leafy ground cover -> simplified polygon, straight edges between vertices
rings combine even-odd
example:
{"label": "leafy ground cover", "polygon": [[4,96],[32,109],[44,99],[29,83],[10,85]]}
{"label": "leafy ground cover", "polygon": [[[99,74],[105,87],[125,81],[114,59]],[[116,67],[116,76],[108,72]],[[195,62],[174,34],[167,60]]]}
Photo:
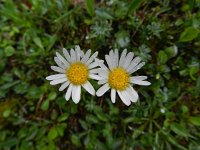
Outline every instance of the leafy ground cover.
{"label": "leafy ground cover", "polygon": [[[145,150],[149,149],[160,150],[196,150],[200,149],[200,55],[200,0],[153,0],[147,1],[131,0],[100,0],[96,1],[90,0],[55,0],[1,0],[0,5],[0,149],[4,150],[15,149],[23,150],[86,149],[124,149]],[[59,92],[57,87],[51,87],[45,77],[53,73],[50,69],[51,65],[55,64],[53,60],[56,51],[60,51],[62,47],[71,48],[78,44],[84,50],[91,49],[99,52],[99,57],[103,59],[111,48],[117,48],[121,51],[126,48],[142,58],[146,63],[145,67],[136,74],[148,75],[151,86],[147,87],[135,86],[140,96],[140,101],[127,107],[118,99],[116,103],[112,105],[109,93],[100,98],[92,97],[83,90],[80,103],[76,105],[71,101],[65,101],[63,92]],[[94,82],[95,90],[100,86]]]}

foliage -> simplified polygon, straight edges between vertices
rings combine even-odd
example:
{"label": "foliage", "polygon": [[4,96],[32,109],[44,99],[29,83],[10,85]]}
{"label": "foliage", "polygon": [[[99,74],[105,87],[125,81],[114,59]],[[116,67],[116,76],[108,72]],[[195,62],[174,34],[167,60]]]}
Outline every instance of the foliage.
{"label": "foliage", "polygon": [[[143,150],[147,149],[164,150],[178,149],[183,150],[195,150],[200,149],[200,61],[200,0],[184,0],[180,1],[160,0],[141,1],[117,0],[100,1],[88,0],[84,1],[62,0],[20,0],[16,1],[8,0],[1,0],[0,5],[0,100],[0,149],[4,150],[13,149],[25,150],[87,149],[128,149]],[[78,44],[85,50],[90,48],[94,51],[99,51],[99,57],[103,59],[111,48],[117,48],[121,51],[125,48],[142,57],[146,64],[137,74],[148,75],[152,85],[148,87],[134,86],[140,94],[140,100],[129,107],[124,106],[120,99],[113,105],[110,99],[110,92],[100,98],[92,97],[84,91],[80,102],[77,106],[71,101],[65,101],[63,92],[58,92],[58,88],[50,86],[44,77],[54,73],[50,69],[51,65],[55,64],[53,60],[56,51],[60,51],[62,47],[71,48]],[[96,90],[98,85],[94,82]]]}

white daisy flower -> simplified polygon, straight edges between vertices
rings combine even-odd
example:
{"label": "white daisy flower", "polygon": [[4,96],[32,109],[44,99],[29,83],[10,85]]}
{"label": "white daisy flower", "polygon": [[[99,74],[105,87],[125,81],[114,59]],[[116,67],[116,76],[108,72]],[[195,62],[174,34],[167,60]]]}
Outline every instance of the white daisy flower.
{"label": "white daisy flower", "polygon": [[138,93],[134,90],[132,86],[133,84],[144,85],[150,85],[151,83],[147,81],[143,81],[147,79],[147,76],[131,76],[131,74],[135,72],[142,67],[146,63],[142,62],[140,57],[135,57],[134,59],[134,53],[130,51],[127,55],[127,51],[128,50],[124,49],[119,59],[119,54],[117,49],[116,48],[114,52],[112,49],[109,53],[109,55],[105,55],[105,58],[108,65],[108,67],[105,66],[103,62],[98,61],[98,63],[101,68],[97,70],[100,77],[98,79],[98,84],[102,85],[104,86],[100,87],[96,93],[97,96],[101,96],[107,91],[111,88],[111,100],[114,104],[116,99],[116,94],[117,92],[119,96],[125,105],[129,106],[132,102],[136,102],[138,99]]}
{"label": "white daisy flower", "polygon": [[89,81],[87,80],[92,79],[94,79],[99,78],[98,77],[95,66],[96,68],[98,65],[96,57],[97,57],[98,53],[99,52],[95,52],[92,56],[91,54],[91,50],[90,49],[85,53],[81,50],[79,46],[75,46],[75,51],[74,49],[70,49],[69,53],[64,47],[63,50],[64,57],[56,51],[56,57],[53,58],[58,66],[51,66],[51,69],[59,73],[60,74],[51,75],[45,78],[48,80],[51,80],[50,84],[53,85],[62,84],[59,89],[59,91],[62,91],[68,87],[68,88],[65,95],[65,99],[68,100],[72,97],[72,99],[76,104],[80,101],[81,97],[81,86],[88,92],[92,95],[95,95],[95,91],[93,87]]}

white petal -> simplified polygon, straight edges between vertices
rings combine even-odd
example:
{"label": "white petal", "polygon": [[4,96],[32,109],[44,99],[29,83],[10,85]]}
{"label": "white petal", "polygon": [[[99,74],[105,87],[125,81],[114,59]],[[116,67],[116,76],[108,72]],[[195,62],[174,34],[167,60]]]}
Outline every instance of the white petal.
{"label": "white petal", "polygon": [[128,106],[132,103],[131,102],[127,96],[123,91],[117,91],[118,94],[120,98],[123,102],[123,103]]}
{"label": "white petal", "polygon": [[141,68],[145,65],[145,62],[142,62],[136,66],[131,70],[129,71],[130,73],[131,74],[135,72]]}
{"label": "white petal", "polygon": [[129,52],[126,57],[124,62],[123,66],[126,70],[128,68],[132,60],[134,55],[133,52]]}
{"label": "white petal", "polygon": [[[113,68],[117,67],[118,61],[117,59],[116,61],[116,57],[115,59],[116,55],[115,53],[112,49],[109,53],[110,61],[111,59],[112,68]],[[117,50],[117,52],[118,52],[118,51]]]}
{"label": "white petal", "polygon": [[90,74],[89,77],[89,78],[97,80],[105,79],[104,78],[99,76],[99,75],[94,74]]}
{"label": "white petal", "polygon": [[88,67],[90,69],[92,69],[98,66],[98,63],[96,62],[92,62],[94,63],[90,63]]}
{"label": "white petal", "polygon": [[112,103],[115,103],[116,99],[116,90],[115,89],[111,89],[111,99]]}
{"label": "white petal", "polygon": [[131,83],[141,85],[147,86],[151,84],[151,83],[147,81],[137,80],[133,79],[132,78]]}
{"label": "white petal", "polygon": [[113,62],[114,60],[114,66],[117,67],[119,62],[119,54],[118,49],[115,49],[115,54]]}
{"label": "white petal", "polygon": [[114,68],[114,61],[113,63],[114,58],[114,54],[113,50],[110,50],[109,55],[108,55],[110,59],[113,66]]}
{"label": "white petal", "polygon": [[71,62],[71,56],[70,56],[68,51],[64,48],[63,49],[63,53],[68,62]]}
{"label": "white petal", "polygon": [[105,55],[105,58],[110,70],[112,70],[114,66],[113,65],[112,63],[113,59],[112,61],[109,55]]}
{"label": "white petal", "polygon": [[101,68],[101,69],[109,71],[108,70],[108,68],[104,65],[104,61],[103,60],[95,59],[95,60]]}
{"label": "white petal", "polygon": [[104,84],[108,82],[108,79],[101,79],[103,80],[99,80],[98,83],[99,85]]}
{"label": "white petal", "polygon": [[126,55],[127,51],[127,49],[124,49],[121,55],[119,62],[119,66],[123,66]]}
{"label": "white petal", "polygon": [[68,89],[67,90],[66,94],[65,95],[65,99],[68,101],[70,99],[72,92],[73,86],[74,85],[70,84]]}
{"label": "white petal", "polygon": [[60,86],[59,91],[63,91],[66,87],[67,88],[70,83],[69,81],[68,81],[64,83]]}
{"label": "white petal", "polygon": [[93,60],[94,62],[95,57],[96,58],[98,54],[98,52],[96,52],[87,60],[86,64],[89,65]]}
{"label": "white petal", "polygon": [[86,63],[88,60],[91,54],[91,49],[89,49],[86,53],[81,60],[81,62]]}
{"label": "white petal", "polygon": [[98,73],[100,68],[97,68],[89,70],[89,73],[93,74]]}
{"label": "white petal", "polygon": [[51,69],[54,71],[61,73],[65,73],[67,71],[65,70],[60,67],[55,66],[51,66]]}
{"label": "white petal", "polygon": [[72,93],[72,99],[76,105],[80,100],[81,90],[81,86],[73,86]]}
{"label": "white petal", "polygon": [[95,90],[89,81],[86,82],[86,83],[82,85],[85,90],[89,93],[94,96],[95,94]]}
{"label": "white petal", "polygon": [[74,50],[74,49],[71,48],[70,51],[71,58],[72,62],[76,62],[77,61],[76,54]]}
{"label": "white petal", "polygon": [[126,95],[129,100],[129,101],[134,102],[138,101],[136,100],[134,95],[133,97],[133,94],[132,94],[127,90],[125,90],[123,91],[125,95]]}
{"label": "white petal", "polygon": [[104,84],[101,88],[100,87],[96,93],[97,96],[102,96],[105,92],[109,90],[110,88],[107,82],[106,84]]}
{"label": "white petal", "polygon": [[109,72],[105,70],[101,69],[100,68],[98,73],[101,77],[108,78]]}
{"label": "white petal", "polygon": [[134,102],[136,102],[137,101],[139,97],[137,92],[133,89],[134,88],[130,86],[126,89],[128,93],[132,98],[131,101]]}
{"label": "white petal", "polygon": [[63,63],[66,68],[67,66],[68,68],[69,64],[65,59],[66,58],[64,58],[57,52],[56,51],[57,58]]}
{"label": "white petal", "polygon": [[58,74],[54,75],[51,75],[45,78],[48,80],[53,80],[63,78],[67,77],[66,76],[65,74]]}
{"label": "white petal", "polygon": [[77,57],[77,61],[80,61],[80,58],[82,54],[81,51],[80,46],[76,45],[75,48],[76,55]]}
{"label": "white petal", "polygon": [[131,82],[133,80],[140,80],[140,81],[148,79],[147,78],[147,76],[134,76],[130,77]]}
{"label": "white petal", "polygon": [[110,58],[114,58],[114,53],[112,49],[109,51],[109,54]]}
{"label": "white petal", "polygon": [[66,77],[64,78],[56,79],[50,82],[51,85],[54,85],[62,83],[68,80],[67,79]]}
{"label": "white petal", "polygon": [[68,68],[56,57],[54,57],[54,60],[58,66],[64,69]]}
{"label": "white petal", "polygon": [[83,57],[84,53],[81,49],[79,45],[76,45],[75,48],[77,51],[81,59]]}
{"label": "white petal", "polygon": [[141,59],[140,57],[135,57],[137,58],[134,58],[132,62],[130,64],[127,69],[128,72],[131,70],[140,63]]}

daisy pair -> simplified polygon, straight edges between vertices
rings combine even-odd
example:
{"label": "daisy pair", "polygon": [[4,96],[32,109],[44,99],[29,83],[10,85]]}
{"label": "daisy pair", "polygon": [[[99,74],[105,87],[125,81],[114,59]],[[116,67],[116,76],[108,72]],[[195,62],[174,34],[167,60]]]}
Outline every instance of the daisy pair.
{"label": "daisy pair", "polygon": [[[67,91],[66,89],[65,99],[68,100],[72,97],[72,99],[76,104],[80,101],[81,97],[81,86],[88,92],[92,95],[102,96],[105,92],[111,89],[111,100],[114,104],[116,100],[116,92],[125,105],[129,106],[132,102],[136,102],[138,99],[138,93],[134,90],[132,86],[133,84],[146,85],[150,85],[150,82],[146,81],[147,76],[131,76],[131,74],[141,68],[145,63],[141,61],[141,57],[134,57],[133,51],[127,54],[126,48],[122,53],[120,57],[118,50],[110,50],[109,55],[105,55],[105,57],[108,67],[105,65],[103,60],[97,59],[98,51],[91,55],[91,50],[86,51],[85,55],[78,45],[74,49],[70,49],[69,53],[64,47],[63,52],[64,57],[56,51],[56,56],[53,58],[58,66],[51,66],[51,69],[59,73],[60,74],[51,75],[45,78],[52,81],[49,83],[52,85],[61,84],[59,91],[62,91],[68,87]],[[91,79],[98,80],[98,84],[103,86],[98,89],[96,93],[93,87],[89,81]]]}

